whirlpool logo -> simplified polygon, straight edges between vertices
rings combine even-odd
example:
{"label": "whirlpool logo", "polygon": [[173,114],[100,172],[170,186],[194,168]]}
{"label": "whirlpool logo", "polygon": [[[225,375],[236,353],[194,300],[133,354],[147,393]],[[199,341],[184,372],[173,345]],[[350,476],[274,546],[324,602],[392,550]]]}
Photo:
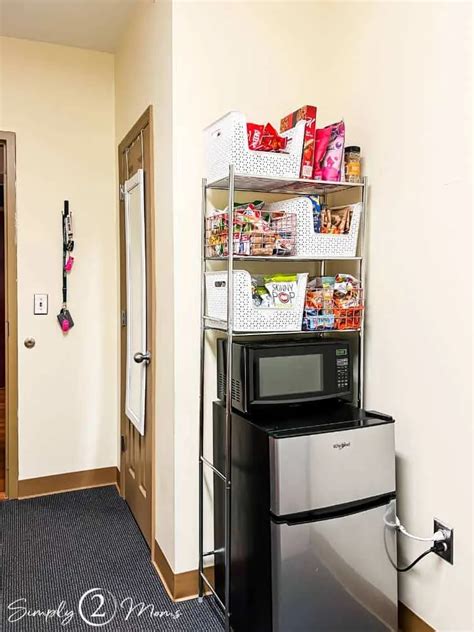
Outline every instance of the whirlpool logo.
{"label": "whirlpool logo", "polygon": [[341,450],[345,448],[350,447],[351,443],[352,442],[339,442],[341,443],[337,443],[333,444],[333,448],[336,449]]}

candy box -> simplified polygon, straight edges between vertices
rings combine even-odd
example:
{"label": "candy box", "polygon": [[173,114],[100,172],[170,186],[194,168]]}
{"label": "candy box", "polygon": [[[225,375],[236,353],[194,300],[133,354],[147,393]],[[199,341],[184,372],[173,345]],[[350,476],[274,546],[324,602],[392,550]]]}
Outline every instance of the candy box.
{"label": "candy box", "polygon": [[300,108],[294,112],[286,116],[281,120],[280,129],[280,134],[294,127],[298,122],[302,120],[306,121],[303,149],[301,168],[300,174],[302,178],[312,179],[313,175],[316,137],[316,123],[317,107],[307,105]]}

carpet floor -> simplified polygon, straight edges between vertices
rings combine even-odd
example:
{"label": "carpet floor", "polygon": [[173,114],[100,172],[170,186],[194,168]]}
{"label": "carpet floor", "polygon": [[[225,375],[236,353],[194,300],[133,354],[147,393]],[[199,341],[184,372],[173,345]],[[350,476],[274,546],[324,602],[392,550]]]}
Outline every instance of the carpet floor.
{"label": "carpet floor", "polygon": [[0,631],[5,632],[57,632],[63,630],[78,632],[100,628],[107,631],[151,632],[164,630],[178,632],[223,632],[223,618],[213,598],[205,598],[201,604],[196,599],[175,603],[170,599],[150,561],[149,550],[127,506],[113,486],[98,489],[70,492],[18,501],[0,502]]}

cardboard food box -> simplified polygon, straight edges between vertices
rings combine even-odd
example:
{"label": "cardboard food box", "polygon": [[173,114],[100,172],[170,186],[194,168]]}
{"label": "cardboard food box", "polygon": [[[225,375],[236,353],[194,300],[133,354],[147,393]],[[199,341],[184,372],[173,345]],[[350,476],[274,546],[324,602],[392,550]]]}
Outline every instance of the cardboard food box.
{"label": "cardboard food box", "polygon": [[306,121],[301,170],[300,174],[302,178],[311,179],[313,175],[315,151],[316,125],[316,121],[317,107],[307,105],[300,108],[294,112],[286,116],[281,120],[280,129],[280,133],[284,132],[292,128],[301,120]]}

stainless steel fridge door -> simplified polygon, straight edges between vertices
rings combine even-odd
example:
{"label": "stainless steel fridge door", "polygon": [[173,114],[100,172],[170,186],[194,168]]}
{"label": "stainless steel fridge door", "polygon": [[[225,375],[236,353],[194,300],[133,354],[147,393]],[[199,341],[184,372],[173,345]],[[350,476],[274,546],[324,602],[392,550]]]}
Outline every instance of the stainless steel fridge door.
{"label": "stainless steel fridge door", "polygon": [[397,630],[397,572],[392,562],[396,563],[396,535],[393,529],[385,526],[384,517],[393,522],[395,509],[395,499],[387,504],[341,517],[302,524],[289,524],[272,522],[272,602],[273,632],[371,632],[387,630]]}
{"label": "stainless steel fridge door", "polygon": [[270,438],[271,511],[274,515],[283,516],[346,503],[380,495],[395,491],[395,468],[394,423],[388,423],[376,426],[327,433],[284,438]]}

